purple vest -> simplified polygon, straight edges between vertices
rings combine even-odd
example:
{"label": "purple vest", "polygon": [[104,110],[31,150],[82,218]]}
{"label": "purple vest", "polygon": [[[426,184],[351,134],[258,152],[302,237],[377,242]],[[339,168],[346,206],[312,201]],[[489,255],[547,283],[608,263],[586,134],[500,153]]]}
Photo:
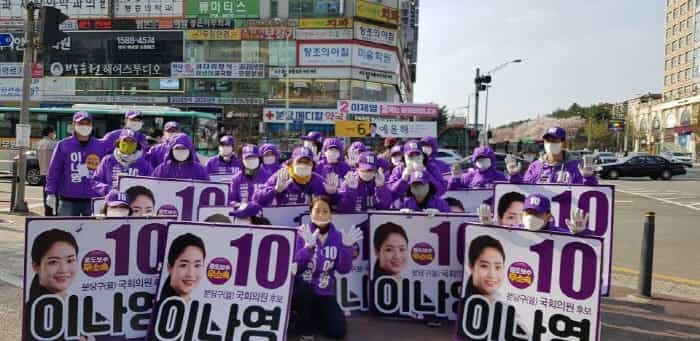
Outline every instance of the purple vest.
{"label": "purple vest", "polygon": [[[342,234],[330,223],[325,244],[321,244],[320,240],[316,240],[316,246],[312,249],[305,247],[305,241],[297,235],[296,242],[296,250],[295,260],[298,267],[296,277],[311,285],[317,295],[326,296],[331,296],[335,295],[335,272],[342,274],[346,274],[351,270],[354,253],[353,247],[345,246],[342,242]],[[312,234],[316,229],[315,224],[309,224]]]}

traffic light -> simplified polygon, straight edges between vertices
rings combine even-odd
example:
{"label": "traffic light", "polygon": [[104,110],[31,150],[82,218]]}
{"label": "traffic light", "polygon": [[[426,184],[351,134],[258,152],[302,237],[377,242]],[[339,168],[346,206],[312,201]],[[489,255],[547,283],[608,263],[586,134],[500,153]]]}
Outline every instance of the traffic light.
{"label": "traffic light", "polygon": [[54,7],[42,6],[39,12],[39,43],[43,45],[50,46],[55,44],[67,37],[67,34],[63,32],[59,29],[59,25],[69,18],[58,9]]}
{"label": "traffic light", "polygon": [[493,78],[489,75],[481,75],[483,76],[476,77],[474,81],[479,92],[480,91],[485,91],[487,86],[486,84],[487,84],[491,83],[492,79]]}

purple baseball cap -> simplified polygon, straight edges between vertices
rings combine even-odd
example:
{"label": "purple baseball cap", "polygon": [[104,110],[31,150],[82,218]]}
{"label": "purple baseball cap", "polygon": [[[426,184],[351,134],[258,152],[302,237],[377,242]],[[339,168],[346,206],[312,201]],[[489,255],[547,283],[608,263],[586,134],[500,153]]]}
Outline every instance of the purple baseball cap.
{"label": "purple baseball cap", "polygon": [[358,141],[354,142],[350,145],[349,150],[357,151],[361,153],[366,151],[367,149],[365,145],[361,141]]}
{"label": "purple baseball cap", "polygon": [[557,139],[563,142],[566,138],[566,132],[563,128],[559,127],[552,127],[547,129],[544,133],[542,137],[543,139],[552,138]]}
{"label": "purple baseball cap", "polygon": [[399,145],[396,145],[392,147],[390,151],[390,156],[394,156],[397,154],[403,155],[403,146]]}
{"label": "purple baseball cap", "polygon": [[319,144],[323,142],[323,137],[321,133],[317,131],[310,131],[306,136],[302,136],[301,139],[307,141],[312,141]]}
{"label": "purple baseball cap", "polygon": [[323,148],[322,148],[324,151],[333,148],[337,149],[342,152],[344,145],[343,147],[343,142],[341,139],[337,138],[328,138],[323,140]]}
{"label": "purple baseball cap", "polygon": [[417,183],[428,183],[428,181],[427,177],[425,173],[421,171],[415,171],[411,173],[410,180],[410,184]]}
{"label": "purple baseball cap", "polygon": [[376,164],[377,162],[377,157],[375,153],[373,152],[364,152],[360,154],[358,165],[358,170],[368,171],[372,170],[376,170],[377,166]]}
{"label": "purple baseball cap", "polygon": [[246,144],[242,147],[241,152],[241,154],[243,159],[250,157],[259,157],[259,152],[257,146],[253,144]]}
{"label": "purple baseball cap", "polygon": [[546,213],[550,213],[550,203],[549,199],[545,196],[541,194],[531,194],[526,197],[524,206],[524,210],[533,210],[539,214]]}
{"label": "purple baseball cap", "polygon": [[223,145],[232,146],[235,144],[235,139],[230,135],[223,135],[219,140],[219,145]]}
{"label": "purple baseball cap", "polygon": [[120,141],[127,138],[131,138],[132,140],[137,141],[137,139],[135,133],[135,132],[130,129],[122,129],[122,130],[117,140],[118,141]]}
{"label": "purple baseball cap", "polygon": [[143,117],[143,115],[141,111],[137,110],[129,110],[125,112],[125,118],[130,119],[142,119]]}
{"label": "purple baseball cap", "polygon": [[310,148],[304,147],[296,147],[293,152],[292,156],[292,160],[296,162],[297,161],[303,158],[306,158],[313,162],[313,153]]}
{"label": "purple baseball cap", "polygon": [[91,121],[93,120],[91,115],[86,111],[79,111],[73,114],[73,122],[79,122],[83,120],[87,120]]}
{"label": "purple baseball cap", "polygon": [[422,151],[420,142],[416,140],[409,140],[409,141],[405,143],[403,147],[403,151],[404,155],[408,155],[412,153],[423,153]]}
{"label": "purple baseball cap", "polygon": [[262,207],[258,204],[254,202],[248,202],[245,206],[241,208],[240,205],[234,208],[234,210],[229,213],[229,215],[240,219],[248,218],[253,216],[257,216],[262,210]]}
{"label": "purple baseball cap", "polygon": [[171,129],[175,129],[179,130],[179,126],[178,122],[174,121],[170,121],[166,123],[165,124],[163,129],[166,131]]}
{"label": "purple baseball cap", "polygon": [[105,197],[105,202],[108,207],[129,206],[129,202],[128,197],[126,193],[122,193],[115,189],[112,189]]}

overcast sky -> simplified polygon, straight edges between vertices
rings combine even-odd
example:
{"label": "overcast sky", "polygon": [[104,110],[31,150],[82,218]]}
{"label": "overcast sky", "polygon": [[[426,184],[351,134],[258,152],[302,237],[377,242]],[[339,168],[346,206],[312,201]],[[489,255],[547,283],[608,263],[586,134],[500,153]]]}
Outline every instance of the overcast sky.
{"label": "overcast sky", "polygon": [[[664,0],[598,0],[576,1],[546,0],[501,0],[495,1],[473,0],[422,0],[420,4],[418,66],[417,81],[415,87],[415,102],[434,102],[454,109],[466,105],[467,95],[474,91],[473,80],[476,66],[485,72],[505,61],[522,57],[523,63],[510,65],[494,74],[493,86],[489,94],[489,122],[491,126],[549,113],[559,107],[567,107],[573,102],[589,104],[607,101],[620,101],[645,92],[661,92],[663,87]],[[481,108],[480,122],[484,116]]]}

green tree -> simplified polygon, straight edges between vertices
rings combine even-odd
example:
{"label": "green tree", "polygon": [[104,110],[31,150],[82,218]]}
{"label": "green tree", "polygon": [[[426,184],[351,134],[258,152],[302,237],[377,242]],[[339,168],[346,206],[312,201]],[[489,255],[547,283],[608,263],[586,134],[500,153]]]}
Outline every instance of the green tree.
{"label": "green tree", "polygon": [[612,147],[611,142],[613,134],[608,130],[608,125],[606,121],[597,121],[589,119],[586,124],[584,129],[588,140],[587,147],[589,149],[600,148],[604,149]]}

